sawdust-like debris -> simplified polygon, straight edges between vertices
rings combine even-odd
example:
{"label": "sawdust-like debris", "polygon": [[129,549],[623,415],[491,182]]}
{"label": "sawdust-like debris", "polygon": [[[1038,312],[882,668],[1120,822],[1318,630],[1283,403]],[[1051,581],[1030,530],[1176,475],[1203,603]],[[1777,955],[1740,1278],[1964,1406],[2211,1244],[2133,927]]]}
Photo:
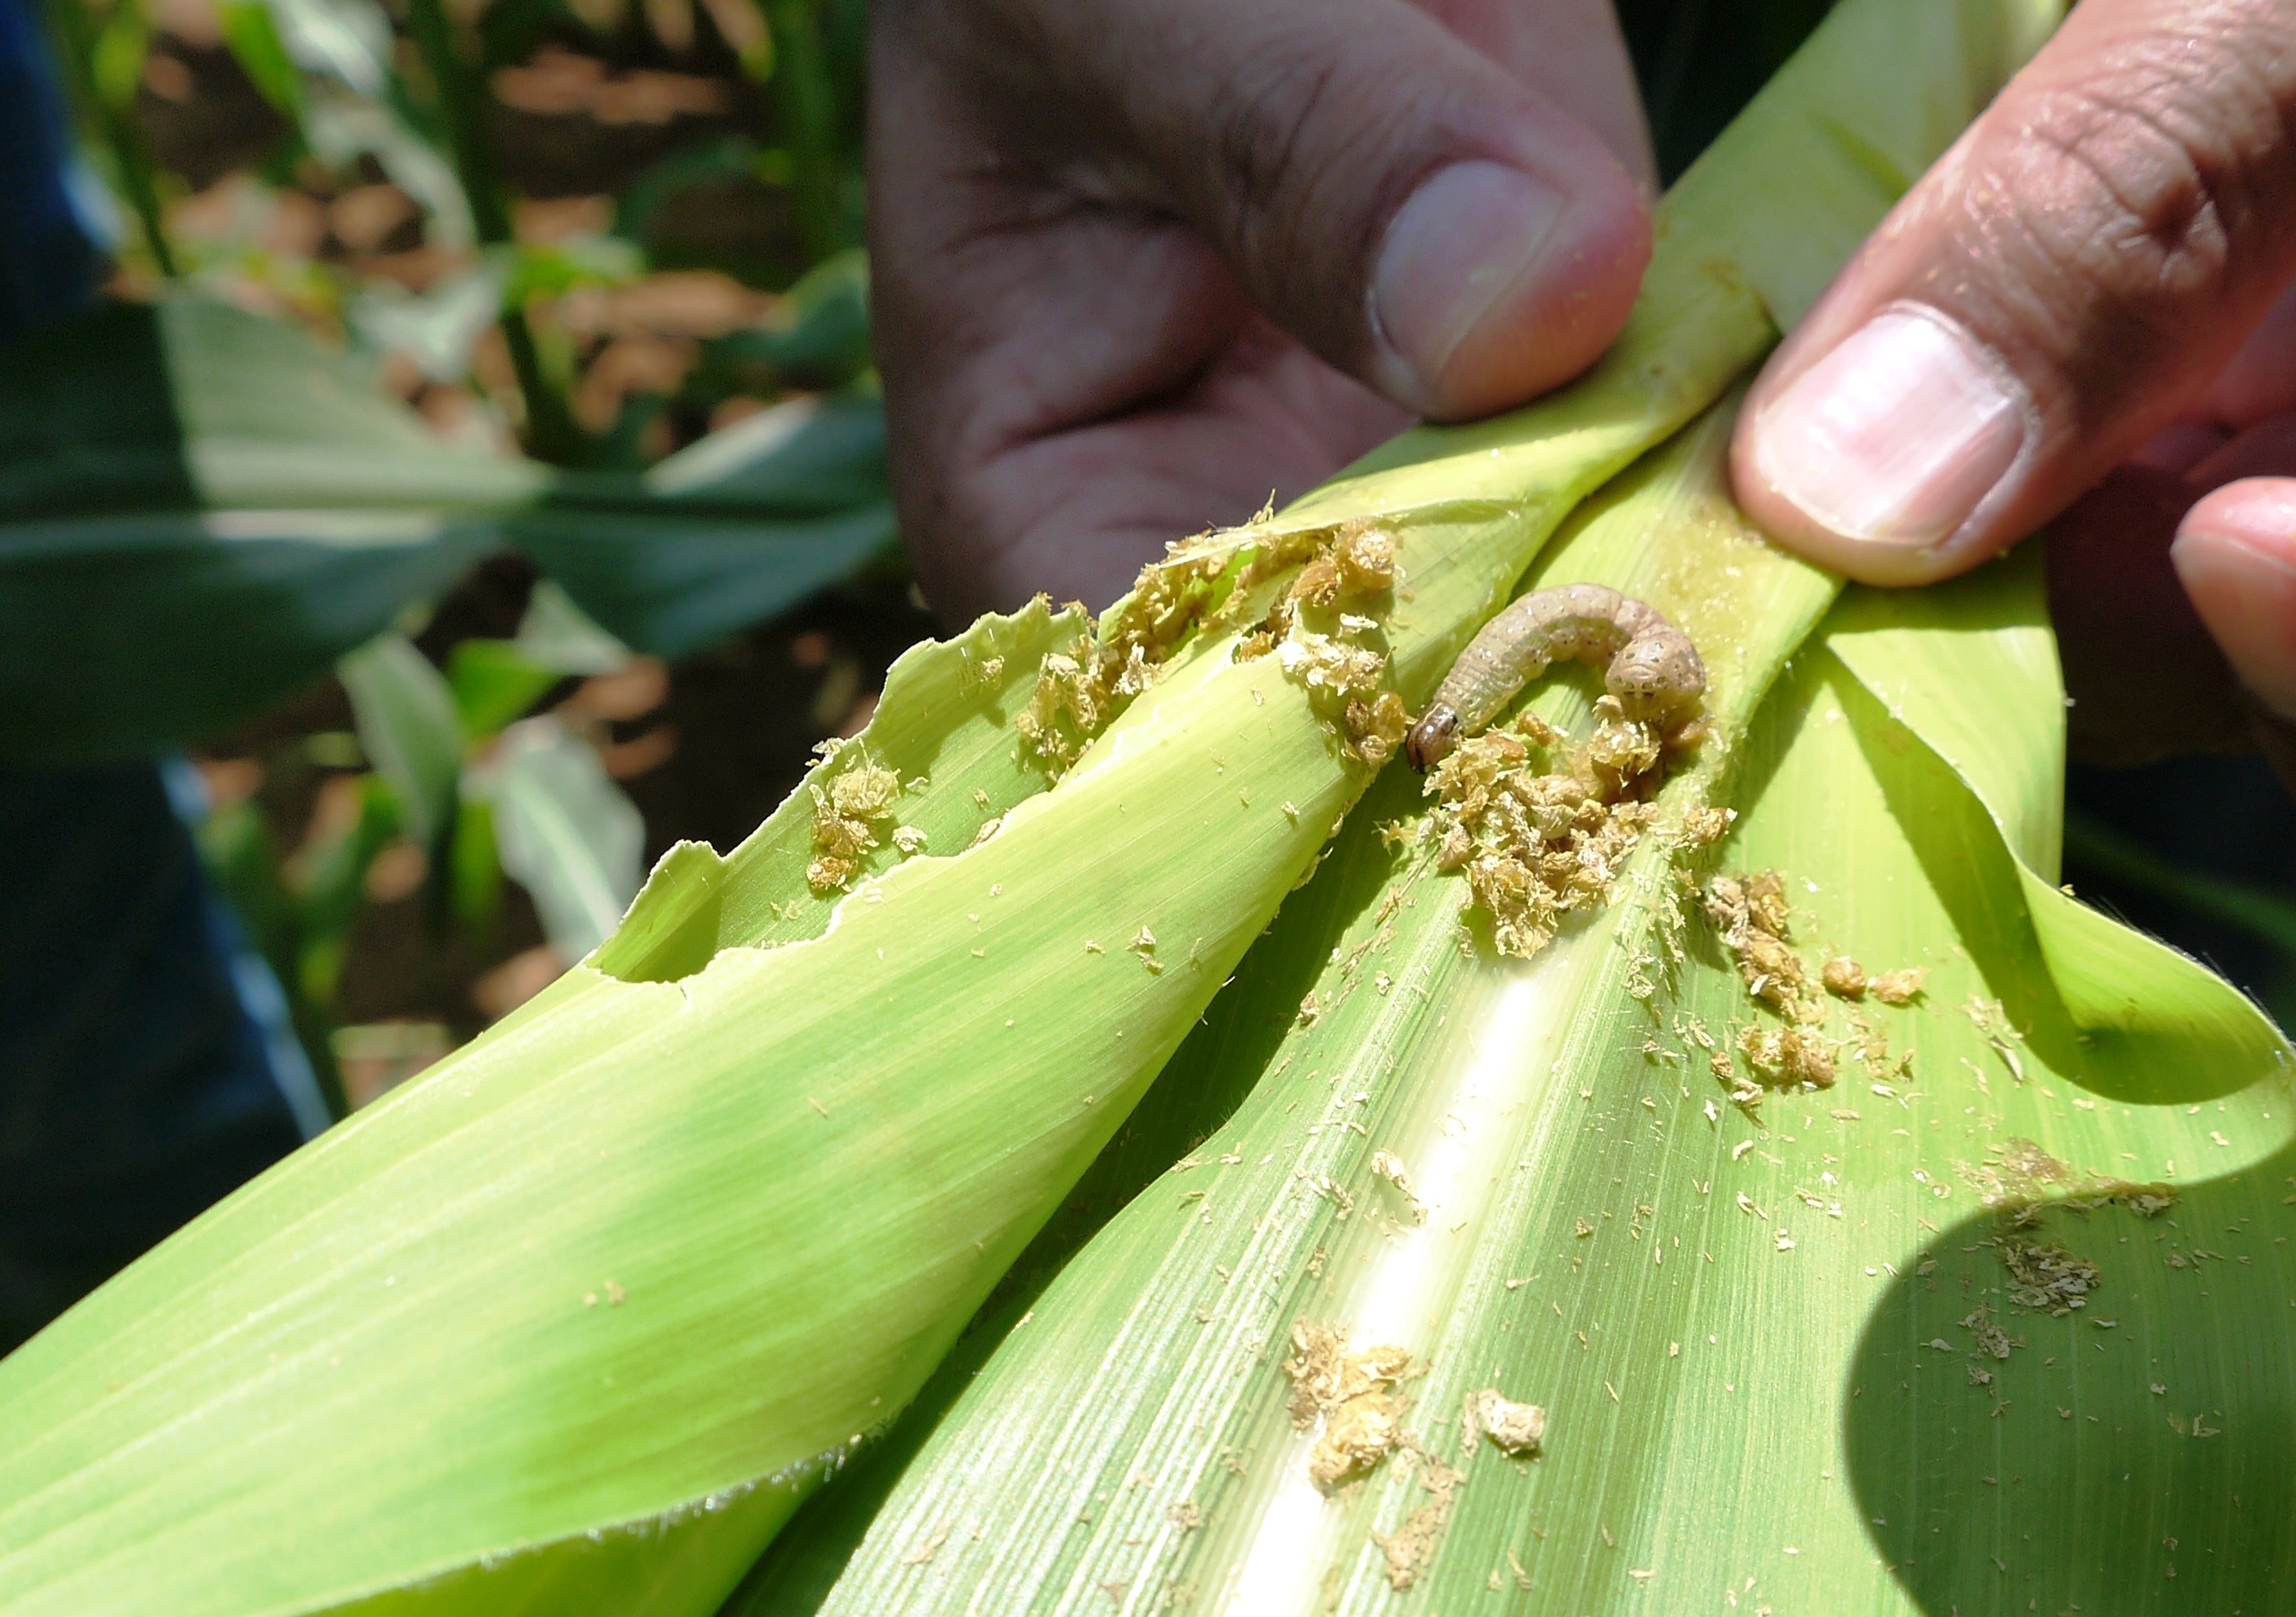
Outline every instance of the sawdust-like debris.
{"label": "sawdust-like debris", "polygon": [[1985,1206],[2013,1213],[2082,1189],[2082,1175],[2031,1139],[2013,1135],[2004,1143],[1987,1148],[1996,1160],[1975,1165],[1957,1160],[1954,1163],[1955,1171],[1979,1195]]}
{"label": "sawdust-like debris", "polygon": [[1755,1073],[1769,1083],[1785,1088],[1806,1082],[1819,1088],[1831,1088],[1837,1079],[1832,1050],[1822,1034],[1796,1025],[1776,1030],[1749,1026],[1740,1031],[1737,1048]]}
{"label": "sawdust-like debris", "polygon": [[1343,712],[1341,725],[1351,749],[1366,767],[1375,770],[1383,767],[1394,755],[1409,727],[1411,714],[1393,691],[1382,691],[1370,700],[1351,700]]}
{"label": "sawdust-like debris", "polygon": [[1303,1430],[1321,1418],[1325,1429],[1309,1454],[1310,1479],[1325,1492],[1375,1467],[1402,1442],[1400,1400],[1396,1390],[1411,1369],[1409,1352],[1396,1346],[1375,1346],[1358,1352],[1348,1352],[1341,1331],[1303,1319],[1292,1325],[1293,1352],[1282,1368],[1294,1387],[1288,1407],[1295,1426]]}
{"label": "sawdust-like debris", "polygon": [[1423,1453],[1417,1456],[1422,1486],[1432,1497],[1429,1502],[1414,1510],[1393,1535],[1371,1534],[1372,1542],[1380,1549],[1387,1564],[1387,1577],[1392,1589],[1399,1593],[1410,1589],[1433,1557],[1464,1476],[1462,1473]]}
{"label": "sawdust-like debris", "polygon": [[1795,1021],[1816,1020],[1816,1008],[1807,1002],[1809,978],[1806,966],[1791,946],[1791,923],[1782,873],[1771,870],[1739,876],[1718,874],[1708,882],[1701,908],[1731,954],[1750,995]]}
{"label": "sawdust-like debris", "polygon": [[1870,1078],[1876,1080],[1900,1080],[1909,1076],[1912,1057],[1910,1052],[1892,1056],[1885,1032],[1860,1010],[1852,1010],[1848,1013],[1851,1032],[1850,1045]]}
{"label": "sawdust-like debris", "polygon": [[1870,996],[1883,1004],[1893,1006],[1905,1006],[1924,995],[1928,968],[1915,967],[1881,973],[1870,978],[1868,988]]}
{"label": "sawdust-like debris", "polygon": [[2062,1317],[2085,1306],[2088,1296],[2100,1284],[2100,1270],[2092,1262],[2059,1246],[2005,1238],[1997,1244],[2001,1257],[2015,1283],[2008,1291],[2010,1300],[2019,1306]]}
{"label": "sawdust-like debris", "polygon": [[1838,956],[1825,961],[1821,970],[1821,978],[1825,991],[1838,998],[1853,1001],[1864,998],[1868,987],[1868,979],[1863,966],[1852,957]]}
{"label": "sawdust-like debris", "polygon": [[2168,1184],[2135,1185],[2122,1181],[2109,1181],[2105,1188],[2106,1198],[2126,1207],[2142,1218],[2152,1218],[2175,1205],[2179,1199],[2179,1191]]}
{"label": "sawdust-like debris", "polygon": [[1548,1418],[1544,1407],[1508,1398],[1493,1387],[1466,1395],[1467,1419],[1500,1450],[1518,1458],[1535,1457],[1542,1452]]}
{"label": "sawdust-like debris", "polygon": [[1405,1165],[1400,1158],[1391,1151],[1381,1149],[1374,1152],[1370,1164],[1373,1174],[1391,1186],[1408,1206],[1414,1222],[1425,1223],[1428,1211],[1413,1188]]}
{"label": "sawdust-like debris", "polygon": [[1397,694],[1385,687],[1389,660],[1382,652],[1333,636],[1301,629],[1277,648],[1278,660],[1287,674],[1303,683],[1317,710],[1337,729],[1347,755],[1374,770],[1391,759],[1409,726],[1411,717]]}
{"label": "sawdust-like debris", "polygon": [[1470,907],[1489,915],[1497,952],[1527,959],[1546,947],[1568,914],[1607,904],[1612,882],[1656,813],[1639,796],[1657,770],[1662,747],[1657,731],[1645,722],[1625,719],[1613,698],[1597,703],[1598,726],[1586,745],[1573,750],[1552,769],[1535,770],[1532,760],[1562,740],[1549,726],[1518,722],[1513,733],[1496,729],[1462,740],[1430,775],[1427,789],[1436,799],[1437,868],[1465,871]]}
{"label": "sawdust-like debris", "polygon": [[1683,817],[1676,845],[1685,850],[1698,850],[1715,844],[1726,836],[1738,814],[1735,809],[1714,806],[1699,806],[1689,810]]}
{"label": "sawdust-like debris", "polygon": [[839,891],[849,882],[867,853],[880,845],[875,824],[891,816],[902,788],[897,771],[873,763],[856,747],[853,754],[857,761],[831,778],[826,787],[817,785],[810,787],[815,807],[813,840],[815,855],[806,872],[809,887],[821,893]]}
{"label": "sawdust-like debris", "polygon": [[1344,599],[1374,597],[1391,592],[1396,578],[1396,547],[1392,537],[1364,519],[1342,526],[1326,552],[1306,564],[1290,592],[1290,598],[1320,607],[1333,607]]}
{"label": "sawdust-like debris", "polygon": [[2005,1361],[2010,1357],[2013,1344],[1995,1319],[1989,1304],[1980,1303],[1960,1322],[1970,1332],[1979,1350],[1997,1361]]}
{"label": "sawdust-like debris", "polygon": [[[1210,531],[1169,545],[1164,558],[1142,569],[1129,595],[1065,648],[1044,657],[1031,699],[1014,722],[1026,747],[1056,776],[1073,764],[1091,741],[1157,679],[1170,656],[1201,628],[1231,621],[1262,584],[1288,569],[1328,562],[1330,598],[1378,596],[1389,591],[1396,577],[1394,540],[1369,519],[1280,533],[1269,531],[1269,513],[1265,512],[1239,528]],[[1238,644],[1239,658],[1265,654],[1292,635],[1293,602],[1279,599],[1267,620]]]}

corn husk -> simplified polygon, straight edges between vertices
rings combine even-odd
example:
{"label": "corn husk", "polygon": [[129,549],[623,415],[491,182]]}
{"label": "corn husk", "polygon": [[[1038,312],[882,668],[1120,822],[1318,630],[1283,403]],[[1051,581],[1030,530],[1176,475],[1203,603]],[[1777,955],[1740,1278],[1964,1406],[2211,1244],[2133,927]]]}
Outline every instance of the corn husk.
{"label": "corn husk", "polygon": [[[1269,562],[1370,520],[1394,539],[1403,576],[1352,639],[1414,705],[1574,505],[1703,409],[1769,346],[1775,328],[2045,30],[2047,6],[1853,0],[1669,200],[1658,256],[1628,335],[1585,382],[1545,403],[1479,427],[1411,434],[1292,511],[1187,551],[1097,625],[1038,607],[902,660],[874,723],[732,856],[677,849],[595,959],[465,1050],[241,1192],[143,1260],[0,1368],[0,1612],[709,1611],[809,1489],[890,1421],[1193,1027],[1374,773],[1309,654],[1235,659],[1236,643],[1290,575]],[[1164,660],[1118,717],[1048,752],[1015,739],[1048,672],[1137,640]],[[2185,1020],[2244,1060],[2278,1050],[2217,988]],[[1761,666],[1786,622],[1728,608],[1702,630],[1719,648],[1737,625]]]}

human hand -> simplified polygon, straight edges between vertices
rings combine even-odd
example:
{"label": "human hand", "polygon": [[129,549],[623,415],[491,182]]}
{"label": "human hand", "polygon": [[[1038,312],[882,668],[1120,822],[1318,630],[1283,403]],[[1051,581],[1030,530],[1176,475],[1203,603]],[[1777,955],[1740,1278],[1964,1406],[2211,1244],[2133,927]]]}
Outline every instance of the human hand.
{"label": "human hand", "polygon": [[2048,573],[2067,676],[2075,751],[2104,763],[2261,743],[2287,780],[2296,777],[2296,12],[2283,0],[2082,0],[2058,34],[1898,208],[1770,362],[1749,399],[1733,449],[1739,501],[1784,543],[1868,583],[1918,584],[1964,571],[2049,523]]}
{"label": "human hand", "polygon": [[1595,360],[1625,320],[1649,252],[1648,136],[1608,0],[885,0],[874,18],[869,171],[874,317],[897,498],[917,574],[937,610],[957,622],[1043,592],[1104,605],[1172,539],[1301,491],[1419,415],[1467,417],[1524,400],[1570,378]]}

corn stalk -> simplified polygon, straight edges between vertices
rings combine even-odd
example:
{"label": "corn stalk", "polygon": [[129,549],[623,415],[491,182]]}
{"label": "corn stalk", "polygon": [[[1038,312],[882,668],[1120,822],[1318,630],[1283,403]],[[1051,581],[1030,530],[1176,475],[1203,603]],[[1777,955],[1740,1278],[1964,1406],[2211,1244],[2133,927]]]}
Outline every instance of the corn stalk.
{"label": "corn stalk", "polygon": [[[1642,304],[1613,355],[1569,393],[1490,424],[1411,434],[1288,513],[1184,549],[1095,625],[1039,606],[902,659],[874,723],[732,856],[676,849],[593,960],[434,1072],[337,1129],[169,1241],[0,1368],[0,1612],[709,1611],[810,1489],[883,1430],[1194,1026],[1372,777],[1392,711],[1355,678],[1369,663],[1400,702],[1415,705],[1575,505],[1717,400],[2046,30],[2046,6],[1852,0],[1672,196]],[[1946,748],[2001,821],[1958,845],[2022,895],[2071,1030],[2128,1083],[2234,1088],[2280,1059],[2278,1035],[2205,972],[2045,908],[2048,863],[2024,797],[1985,798],[1988,775]],[[1753,704],[1831,587],[1742,538],[1736,580],[1681,547],[1674,610],[1733,674],[1716,691],[1723,728],[1665,801],[1679,809],[1773,743]],[[1521,973],[1457,964],[1474,1000],[1457,1030],[1498,1016],[1520,1051],[1547,1048],[1542,1010],[1610,1005],[1622,966],[1601,940],[1657,934],[1658,834],[1604,917]],[[1351,1534],[1397,1517],[1415,1484],[1393,1466],[1335,1516],[1275,1469],[1196,1542],[1265,1569],[1307,1544],[1352,1601],[1378,1571]],[[1393,540],[1401,571],[1391,598],[1258,658],[1234,653],[1298,571],[1367,523]],[[1470,1152],[1437,1185],[1440,1118],[1414,1082],[1393,1116],[1438,1200],[1468,1186],[1490,1218],[1564,1182],[1484,1184],[1498,1164]],[[1389,1300],[1337,1298],[1350,1321],[1422,1322],[1490,1270],[1434,1253],[1432,1222]],[[1431,1340],[1413,1408],[1435,1411],[1476,1370]],[[1464,1098],[1487,1067],[1455,1038],[1430,1092]],[[1449,897],[1426,882],[1404,910],[1455,952]],[[1596,1071],[1618,1056],[1586,1015],[1553,1055]],[[1310,1029],[1326,1039],[1396,998],[1375,983]],[[960,1562],[947,1541],[893,1555],[920,1578]],[[2150,1042],[2184,1064],[2113,1060]],[[1596,552],[1622,542],[1597,517],[1582,533]]]}

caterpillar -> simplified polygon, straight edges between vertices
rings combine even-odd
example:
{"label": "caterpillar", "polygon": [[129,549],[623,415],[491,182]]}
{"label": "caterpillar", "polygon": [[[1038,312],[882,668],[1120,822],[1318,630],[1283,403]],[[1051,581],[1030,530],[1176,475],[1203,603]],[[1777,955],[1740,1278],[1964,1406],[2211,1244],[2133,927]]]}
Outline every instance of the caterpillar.
{"label": "caterpillar", "polygon": [[1447,674],[1430,706],[1407,734],[1406,751],[1414,768],[1424,773],[1448,755],[1458,739],[1481,730],[1527,684],[1554,662],[1566,659],[1606,665],[1605,688],[1631,718],[1648,719],[1672,735],[1693,720],[1707,682],[1702,661],[1686,635],[1649,604],[1600,585],[1580,583],[1540,589],[1518,598],[1483,627]]}

